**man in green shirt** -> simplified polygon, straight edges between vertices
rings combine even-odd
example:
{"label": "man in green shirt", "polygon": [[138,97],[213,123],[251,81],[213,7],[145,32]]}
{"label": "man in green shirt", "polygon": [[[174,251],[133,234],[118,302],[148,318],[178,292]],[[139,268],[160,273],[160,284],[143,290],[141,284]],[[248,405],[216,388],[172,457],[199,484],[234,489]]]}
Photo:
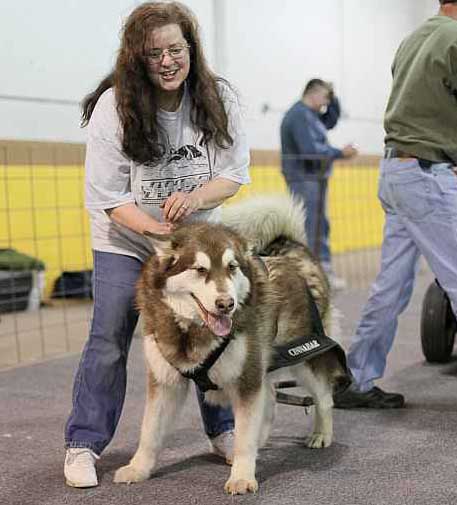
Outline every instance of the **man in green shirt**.
{"label": "man in green shirt", "polygon": [[407,306],[411,297],[419,258],[423,255],[437,279],[449,297],[453,311],[457,315],[457,161],[457,1],[440,0],[440,13],[424,23],[401,43],[392,65],[393,79],[392,89],[385,116],[386,144],[385,154],[380,166],[379,195],[385,214],[385,223],[380,272],[375,281],[348,353],[348,364],[354,376],[354,384],[350,389],[334,398],[335,406],[341,408],[398,408],[404,405],[404,395],[385,392],[374,385],[374,381],[382,377],[385,371],[387,356],[392,346],[397,327],[398,316]]}

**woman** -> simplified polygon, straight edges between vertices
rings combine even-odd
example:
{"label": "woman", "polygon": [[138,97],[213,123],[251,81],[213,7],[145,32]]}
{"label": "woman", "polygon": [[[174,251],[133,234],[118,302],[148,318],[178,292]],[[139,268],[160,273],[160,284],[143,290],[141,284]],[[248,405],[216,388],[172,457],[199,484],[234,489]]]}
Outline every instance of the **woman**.
{"label": "woman", "polygon": [[[180,3],[148,2],[137,7],[128,18],[123,31],[120,49],[114,70],[83,103],[83,124],[89,124],[86,158],[86,206],[90,213],[94,264],[94,314],[89,338],[82,355],[73,389],[73,408],[66,426],[65,437],[67,449],[64,472],[68,484],[77,487],[97,486],[95,462],[112,438],[120,416],[126,390],[126,361],[138,314],[134,307],[135,285],[144,261],[151,253],[150,243],[141,235],[146,231],[162,234],[170,233],[175,223],[191,220],[218,220],[220,204],[236,193],[241,185],[249,182],[248,172],[249,156],[245,137],[241,130],[238,103],[229,85],[210,71],[203,55],[196,22],[191,12]],[[212,407],[205,404],[200,392],[199,398],[205,430],[210,439],[213,451],[230,459],[233,418],[231,410]]]}

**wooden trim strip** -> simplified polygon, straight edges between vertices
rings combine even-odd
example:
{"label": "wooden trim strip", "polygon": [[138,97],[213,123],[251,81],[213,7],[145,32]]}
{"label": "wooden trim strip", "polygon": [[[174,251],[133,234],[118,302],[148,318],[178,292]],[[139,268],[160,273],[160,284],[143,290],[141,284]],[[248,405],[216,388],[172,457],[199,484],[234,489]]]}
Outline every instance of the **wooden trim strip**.
{"label": "wooden trim strip", "polygon": [[[52,165],[83,164],[85,156],[85,144],[81,143],[48,142],[34,141],[8,140],[0,140],[0,165]],[[253,149],[251,152],[251,166],[280,166],[280,152],[277,150],[263,150]],[[338,160],[338,164],[345,164],[353,166],[362,165],[378,165],[381,156],[373,155],[360,155],[355,158],[350,160]]]}
{"label": "wooden trim strip", "polygon": [[85,153],[85,145],[77,143],[46,142],[34,141],[4,140],[0,140],[0,166],[27,165],[33,166],[40,165],[50,165],[52,166],[74,164],[80,165],[84,163]]}
{"label": "wooden trim strip", "polygon": [[[251,152],[251,166],[280,166],[280,152],[277,150],[257,150],[253,149]],[[360,165],[378,165],[381,158],[381,155],[359,155],[351,160],[336,160],[340,164],[355,166]]]}

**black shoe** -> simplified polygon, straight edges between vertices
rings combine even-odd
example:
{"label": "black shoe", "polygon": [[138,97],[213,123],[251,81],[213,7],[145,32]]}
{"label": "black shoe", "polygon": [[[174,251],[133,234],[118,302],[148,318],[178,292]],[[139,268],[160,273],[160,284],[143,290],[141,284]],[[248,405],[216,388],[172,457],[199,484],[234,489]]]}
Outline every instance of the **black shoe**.
{"label": "black shoe", "polygon": [[389,409],[396,408],[401,408],[404,406],[405,400],[403,395],[396,393],[389,393],[384,391],[377,387],[373,387],[372,389],[366,392],[360,392],[349,389],[346,389],[343,393],[335,394],[333,399],[335,408],[345,409],[360,408]]}

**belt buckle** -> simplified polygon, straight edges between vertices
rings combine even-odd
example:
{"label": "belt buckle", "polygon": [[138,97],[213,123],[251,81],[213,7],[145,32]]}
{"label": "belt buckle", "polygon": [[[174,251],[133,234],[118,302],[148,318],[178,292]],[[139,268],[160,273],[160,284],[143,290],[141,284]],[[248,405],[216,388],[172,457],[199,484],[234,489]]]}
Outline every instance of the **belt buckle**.
{"label": "belt buckle", "polygon": [[387,160],[388,159],[395,157],[395,148],[393,147],[386,147],[384,152],[384,156]]}

